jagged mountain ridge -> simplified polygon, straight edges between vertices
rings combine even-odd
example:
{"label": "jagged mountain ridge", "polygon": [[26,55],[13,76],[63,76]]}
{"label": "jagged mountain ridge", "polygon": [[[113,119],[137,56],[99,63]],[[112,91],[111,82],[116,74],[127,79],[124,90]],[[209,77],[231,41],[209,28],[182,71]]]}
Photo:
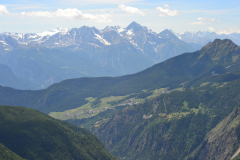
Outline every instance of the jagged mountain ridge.
{"label": "jagged mountain ridge", "polygon": [[[181,41],[178,37],[173,34],[168,30],[164,30],[164,31],[158,34],[154,32],[146,27],[140,25],[133,21],[130,25],[125,28],[122,28],[118,26],[111,27],[107,27],[103,30],[99,30],[94,27],[90,27],[84,26],[80,28],[64,29],[60,28],[47,32],[27,34],[11,33],[4,33],[0,34],[1,44],[6,47],[1,52],[10,50],[17,45],[32,45],[30,44],[40,45],[44,47],[52,48],[61,47],[69,47],[72,49],[81,49],[83,44],[87,45],[91,45],[97,48],[119,43],[119,40],[117,43],[116,39],[107,39],[105,34],[109,35],[108,31],[116,31],[112,34],[118,34],[122,39],[126,43],[131,43],[135,48],[144,53],[148,55],[149,54],[151,58],[157,62],[164,61],[166,59],[158,59],[149,53],[148,53],[150,49],[152,53],[156,52],[156,47],[167,42],[167,41],[172,39]],[[15,43],[14,47],[13,45],[7,43],[6,38],[10,37]],[[197,48],[195,48],[190,45],[190,47],[186,48],[185,52],[197,50]],[[161,37],[161,35],[166,34],[165,32],[168,32],[168,34],[172,34],[171,37],[166,37],[166,35]],[[182,54],[177,52],[176,52],[175,55]],[[139,39],[144,39],[140,42],[138,42]]]}
{"label": "jagged mountain ridge", "polygon": [[186,42],[191,43],[197,44],[204,45],[215,40],[216,38],[221,39],[231,39],[232,41],[238,45],[240,45],[240,33],[234,33],[226,34],[222,33],[220,34],[216,32],[202,31],[195,32],[191,32],[187,31],[188,32],[180,33],[175,33],[180,39]]}

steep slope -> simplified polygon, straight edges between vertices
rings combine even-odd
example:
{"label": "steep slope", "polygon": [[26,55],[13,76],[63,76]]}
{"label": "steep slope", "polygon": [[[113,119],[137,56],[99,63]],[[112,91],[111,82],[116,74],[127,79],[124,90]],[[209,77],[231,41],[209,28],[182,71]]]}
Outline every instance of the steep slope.
{"label": "steep slope", "polygon": [[61,80],[66,79],[82,77],[87,77],[91,76],[93,77],[111,75],[120,75],[114,69],[109,66],[103,66],[100,64],[83,57],[79,54],[77,54],[72,51],[65,51],[57,49],[51,49],[39,47],[32,47],[28,48],[15,49],[10,52],[1,58],[0,62],[9,65],[13,70],[16,75],[27,80],[38,84],[39,89],[48,87],[54,83],[60,82]]}
{"label": "steep slope", "polygon": [[[200,159],[210,160],[214,158],[219,160],[232,159],[240,152],[237,152],[240,142],[239,144],[240,137],[239,133],[240,123],[240,114],[239,107],[237,107],[225,118],[214,128],[208,133],[207,134],[204,139],[200,146],[195,150],[193,152],[187,159],[189,160],[193,159],[202,160]],[[235,152],[237,154],[234,156]]]}
{"label": "steep slope", "polygon": [[166,60],[170,58],[181,54],[187,52],[192,52],[197,50],[201,48],[197,47],[192,47],[194,46],[185,42],[184,42],[169,30],[166,29],[158,34],[154,32],[146,27],[144,27],[135,22],[132,22],[128,27],[121,32],[121,34],[124,38],[128,39],[135,48],[142,51],[142,52],[146,54],[155,60],[155,62],[161,62]]}
{"label": "steep slope", "polygon": [[159,33],[158,36],[159,36],[166,39],[175,40],[179,40],[179,38],[170,31],[171,30],[166,29],[165,30]]}
{"label": "steep slope", "polygon": [[[111,96],[124,96],[129,94],[142,92],[142,90],[152,90],[169,87],[171,89],[181,87],[185,84],[191,87],[187,82],[192,83],[193,80],[199,80],[205,77],[211,77],[219,74],[239,72],[240,60],[238,57],[240,53],[240,48],[229,40],[215,40],[211,45],[215,51],[225,45],[224,53],[222,55],[222,49],[215,53],[216,55],[220,54],[222,56],[218,59],[211,58],[212,52],[205,52],[209,46],[204,47],[202,50],[192,53],[186,53],[163,62],[136,74],[118,77],[83,78],[67,80],[55,84],[44,90],[38,91],[20,91],[5,87],[0,87],[0,104],[9,105],[20,105],[39,110],[48,113],[54,111],[63,111],[69,109],[73,109],[87,103],[86,98],[91,97],[95,98],[96,97],[101,98]],[[236,47],[227,47],[229,45]]]}
{"label": "steep slope", "polygon": [[97,137],[91,134],[90,132],[67,123],[58,121],[38,111],[32,110],[24,107],[20,107],[0,106],[0,113],[1,117],[0,122],[1,123],[0,130],[0,142],[4,145],[9,149],[23,158],[30,159],[87,159],[91,160],[98,159],[104,160],[106,159],[110,160],[115,158],[109,154]]}
{"label": "steep slope", "polygon": [[159,62],[163,61],[170,58],[170,57],[174,57],[182,53],[190,52],[193,51],[192,47],[188,44],[184,42],[174,39],[172,39],[170,40],[165,43],[161,44],[156,47],[156,53],[157,51],[156,60],[157,58]]}
{"label": "steep slope", "polygon": [[0,142],[0,159],[7,160],[25,160],[19,156],[7,148],[2,144]]}
{"label": "steep slope", "polygon": [[[104,143],[110,152],[121,159],[143,159],[180,160],[190,158],[191,153],[195,153],[196,157],[191,159],[211,159],[215,157],[215,159],[228,159],[235,153],[238,148],[239,144],[235,130],[239,124],[239,109],[234,109],[239,103],[240,78],[236,80],[227,83],[210,83],[195,89],[191,89],[184,91],[174,91],[168,94],[164,94],[148,102],[138,105],[134,105],[123,110],[101,125],[96,127],[92,126],[92,130]],[[216,126],[222,119],[223,121],[223,122]],[[223,119],[228,116],[224,121]]]}
{"label": "steep slope", "polygon": [[0,81],[0,85],[5,86],[7,86],[18,89],[33,89],[33,90],[38,88],[38,87],[40,88],[41,87],[36,84],[30,81],[20,78],[16,75],[13,72],[7,65],[0,64],[0,76],[1,74]]}

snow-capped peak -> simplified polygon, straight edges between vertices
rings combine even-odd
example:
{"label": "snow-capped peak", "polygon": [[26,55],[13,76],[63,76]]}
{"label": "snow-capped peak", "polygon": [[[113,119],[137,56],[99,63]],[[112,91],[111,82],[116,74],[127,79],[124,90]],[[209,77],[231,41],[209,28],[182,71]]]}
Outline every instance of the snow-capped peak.
{"label": "snow-capped peak", "polygon": [[105,27],[105,28],[101,30],[103,32],[113,30],[119,33],[119,29],[120,30],[124,29],[119,26],[109,26]]}
{"label": "snow-capped peak", "polygon": [[38,33],[36,33],[37,35],[41,37],[48,36],[52,36],[60,32],[65,33],[66,33],[70,30],[68,28],[64,28],[61,27],[47,31],[45,31]]}

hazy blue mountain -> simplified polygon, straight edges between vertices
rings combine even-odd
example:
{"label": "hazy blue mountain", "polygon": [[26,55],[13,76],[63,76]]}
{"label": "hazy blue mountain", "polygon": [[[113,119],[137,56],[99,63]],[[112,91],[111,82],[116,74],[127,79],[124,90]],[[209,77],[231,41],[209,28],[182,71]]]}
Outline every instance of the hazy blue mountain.
{"label": "hazy blue mountain", "polygon": [[45,88],[54,83],[60,82],[61,80],[66,79],[82,77],[96,76],[119,75],[114,69],[109,66],[103,66],[100,64],[83,57],[71,51],[65,51],[57,49],[51,49],[40,47],[32,47],[28,48],[19,48],[15,49],[9,52],[1,58],[0,62],[6,64],[11,67],[14,73],[18,76],[29,81],[31,81],[37,84],[39,88]]}
{"label": "hazy blue mountain", "polygon": [[130,30],[134,32],[135,33],[142,30],[149,30],[147,28],[142,26],[134,21],[126,27],[127,32],[129,30]]}
{"label": "hazy blue mountain", "polygon": [[19,77],[13,73],[13,71],[6,65],[0,64],[0,85],[5,86],[7,86],[18,89],[30,89],[35,90],[33,89],[38,89],[41,87],[37,85],[38,84],[32,82]]}
{"label": "hazy blue mountain", "polygon": [[188,31],[180,34],[177,34],[181,39],[182,40],[188,43],[192,43],[197,44],[204,45],[215,40],[216,38],[221,39],[230,39],[235,43],[238,45],[240,45],[240,33],[221,34],[214,32],[204,31],[192,32]]}
{"label": "hazy blue mountain", "polygon": [[167,29],[163,31],[158,34],[158,36],[159,36],[166,39],[175,40],[179,40],[179,38],[169,30]]}

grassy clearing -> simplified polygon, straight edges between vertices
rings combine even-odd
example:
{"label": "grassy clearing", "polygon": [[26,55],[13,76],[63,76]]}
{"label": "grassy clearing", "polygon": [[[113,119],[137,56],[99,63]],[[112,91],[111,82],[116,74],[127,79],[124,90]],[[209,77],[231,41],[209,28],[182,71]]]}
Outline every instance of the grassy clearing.
{"label": "grassy clearing", "polygon": [[106,109],[106,107],[113,107],[109,104],[107,103],[117,101],[124,99],[127,96],[111,96],[109,97],[108,97],[100,99],[101,103],[100,104],[97,108],[92,108],[91,105],[96,99],[96,98],[89,97],[85,99],[89,102],[88,103],[75,109],[65,110],[67,111],[61,112],[52,112],[48,115],[57,119],[66,120],[74,118],[79,119],[86,118],[94,116],[98,114]]}
{"label": "grassy clearing", "polygon": [[173,118],[180,118],[185,116],[191,113],[192,112],[194,112],[196,115],[200,110],[203,114],[204,113],[207,111],[201,103],[199,104],[198,108],[191,108],[191,110],[188,106],[188,102],[186,101],[184,101],[183,104],[182,109],[184,110],[180,112],[170,113],[171,114],[162,113],[157,114],[162,118],[166,118],[164,119],[171,120]]}
{"label": "grassy clearing", "polygon": [[206,85],[210,83],[211,82],[206,82],[204,83],[203,83],[199,86],[201,87]]}
{"label": "grassy clearing", "polygon": [[[127,96],[113,96],[107,97],[100,99],[100,103],[96,105],[92,105],[95,100],[97,100],[97,98],[89,97],[85,99],[89,102],[88,103],[75,109],[72,109],[61,112],[50,112],[50,116],[55,118],[57,119],[66,120],[74,118],[78,119],[87,118],[94,116],[95,116],[101,112],[106,110],[107,107],[110,108],[114,107],[109,103],[114,102],[116,102],[117,105],[119,101],[125,99],[130,95],[125,95]],[[152,95],[149,96],[144,99],[138,98],[132,98],[130,99],[134,102],[143,103],[147,100],[153,99],[161,94],[166,93],[166,92],[168,88],[160,88],[149,92],[152,92]],[[125,102],[120,102],[119,104],[122,104],[126,102],[124,101]],[[144,92],[147,92],[145,89]]]}
{"label": "grassy clearing", "polygon": [[167,91],[168,88],[162,88],[154,90],[152,95],[149,96],[145,99],[149,100],[154,98],[160,95],[161,92]]}
{"label": "grassy clearing", "polygon": [[177,88],[170,91],[170,92],[175,91],[184,91],[184,88],[182,87],[178,88]]}

